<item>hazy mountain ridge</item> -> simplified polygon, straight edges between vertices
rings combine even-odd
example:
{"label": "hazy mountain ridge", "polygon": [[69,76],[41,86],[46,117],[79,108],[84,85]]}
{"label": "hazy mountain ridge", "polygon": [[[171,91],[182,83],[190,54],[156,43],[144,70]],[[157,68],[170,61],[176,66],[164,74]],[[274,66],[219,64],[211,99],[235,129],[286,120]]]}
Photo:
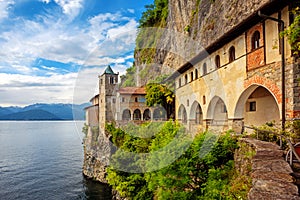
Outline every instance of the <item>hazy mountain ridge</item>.
{"label": "hazy mountain ridge", "polygon": [[79,104],[81,105],[73,104],[52,104],[36,103],[38,104],[34,104],[23,107],[9,106],[11,107],[0,107],[0,120],[74,120],[72,119],[79,120],[84,120],[85,115],[84,110],[84,108],[90,105],[89,103]]}

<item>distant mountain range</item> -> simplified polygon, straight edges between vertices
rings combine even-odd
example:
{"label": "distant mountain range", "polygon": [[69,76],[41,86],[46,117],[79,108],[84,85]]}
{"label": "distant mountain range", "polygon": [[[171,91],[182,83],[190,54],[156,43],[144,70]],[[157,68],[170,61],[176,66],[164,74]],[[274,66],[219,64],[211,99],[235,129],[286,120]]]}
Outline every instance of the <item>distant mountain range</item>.
{"label": "distant mountain range", "polygon": [[84,108],[90,105],[89,103],[79,104],[81,105],[71,104],[46,104],[38,103],[36,104],[31,105],[24,107],[18,107],[14,106],[8,107],[0,107],[0,120],[84,120],[85,116]]}

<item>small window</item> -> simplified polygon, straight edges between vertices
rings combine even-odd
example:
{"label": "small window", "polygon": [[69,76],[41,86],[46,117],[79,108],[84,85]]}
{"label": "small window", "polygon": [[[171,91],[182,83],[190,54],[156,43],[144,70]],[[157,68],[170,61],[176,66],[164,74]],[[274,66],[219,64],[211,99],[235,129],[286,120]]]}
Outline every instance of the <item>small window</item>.
{"label": "small window", "polygon": [[189,100],[187,100],[187,106],[189,106]]}
{"label": "small window", "polygon": [[125,102],[125,98],[123,96],[121,101],[124,102]]}
{"label": "small window", "polygon": [[259,48],[260,44],[259,45],[260,36],[260,32],[259,31],[255,31],[253,35],[252,36],[252,48],[253,50]]}
{"label": "small window", "polygon": [[206,98],[204,94],[203,99],[203,105],[207,104],[206,103]]}
{"label": "small window", "polygon": [[235,59],[235,49],[233,45],[231,48],[230,46],[229,53],[229,62],[233,62]]}
{"label": "small window", "polygon": [[250,102],[249,105],[249,111],[256,111],[256,102],[254,101],[255,102]]}
{"label": "small window", "polygon": [[195,69],[195,79],[198,79],[198,71],[199,70]]}
{"label": "small window", "polygon": [[185,78],[185,84],[189,83],[188,82],[188,77],[186,73]]}
{"label": "small window", "polygon": [[191,73],[191,81],[195,80],[194,79],[194,76],[192,71]]}
{"label": "small window", "polygon": [[101,78],[100,80],[100,85],[104,84],[103,83],[103,80]]}
{"label": "small window", "polygon": [[135,102],[138,102],[138,97],[135,97]]}
{"label": "small window", "polygon": [[207,64],[205,62],[203,65],[203,75],[206,75],[207,73]]}
{"label": "small window", "polygon": [[145,103],[146,101],[147,100],[143,97],[140,97],[139,100],[139,102]]}
{"label": "small window", "polygon": [[215,58],[215,62],[216,68],[220,68],[221,66],[220,61],[220,57],[218,54]]}
{"label": "small window", "polygon": [[114,103],[116,103],[116,99],[113,98],[112,101]]}
{"label": "small window", "polygon": [[181,79],[180,77],[179,79],[179,87],[181,87],[182,86]]}

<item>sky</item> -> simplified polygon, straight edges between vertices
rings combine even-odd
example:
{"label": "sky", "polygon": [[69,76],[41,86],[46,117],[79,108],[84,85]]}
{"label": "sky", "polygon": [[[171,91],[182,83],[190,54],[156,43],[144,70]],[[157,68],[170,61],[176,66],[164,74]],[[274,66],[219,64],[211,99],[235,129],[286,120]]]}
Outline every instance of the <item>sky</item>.
{"label": "sky", "polygon": [[124,75],[127,68],[132,66],[133,61],[134,41],[141,13],[145,10],[144,5],[153,4],[153,0],[112,0],[108,1],[100,0],[0,0],[0,106],[23,106],[36,103],[81,103],[88,102],[91,97],[98,93],[97,85],[98,75],[102,74],[107,65],[111,65],[114,71]]}

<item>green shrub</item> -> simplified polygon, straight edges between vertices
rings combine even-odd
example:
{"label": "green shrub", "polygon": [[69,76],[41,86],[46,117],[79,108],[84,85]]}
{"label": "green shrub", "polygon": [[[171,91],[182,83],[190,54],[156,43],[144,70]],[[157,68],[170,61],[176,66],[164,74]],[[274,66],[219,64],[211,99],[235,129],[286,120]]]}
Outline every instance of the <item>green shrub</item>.
{"label": "green shrub", "polygon": [[[114,125],[107,126],[107,130],[110,131],[113,137],[113,142],[121,148],[111,157],[116,163],[109,167],[107,179],[109,184],[115,189],[124,197],[131,199],[184,199],[207,199],[213,194],[212,198],[219,199],[225,194],[229,196],[230,181],[233,176],[234,167],[233,160],[234,151],[238,148],[237,139],[233,137],[228,133],[220,136],[210,133],[203,133],[198,135],[192,140],[185,132],[183,128],[176,122],[169,121],[163,124],[146,124],[139,127],[132,125],[128,125],[125,132],[112,126]],[[116,170],[116,168],[121,167],[122,162],[126,162],[133,168],[146,167],[149,172],[141,173],[129,173]],[[147,151],[152,154],[148,157],[138,161],[133,158],[126,157],[126,153],[122,150],[133,152],[143,152]],[[137,130],[144,136],[148,134],[151,129],[157,131],[151,138],[140,138],[131,135]],[[178,157],[174,162],[168,163],[172,158]],[[210,149],[202,148],[209,143]],[[151,171],[157,166],[162,168]],[[208,151],[202,155],[201,151]],[[177,153],[183,151],[182,155]]]}

